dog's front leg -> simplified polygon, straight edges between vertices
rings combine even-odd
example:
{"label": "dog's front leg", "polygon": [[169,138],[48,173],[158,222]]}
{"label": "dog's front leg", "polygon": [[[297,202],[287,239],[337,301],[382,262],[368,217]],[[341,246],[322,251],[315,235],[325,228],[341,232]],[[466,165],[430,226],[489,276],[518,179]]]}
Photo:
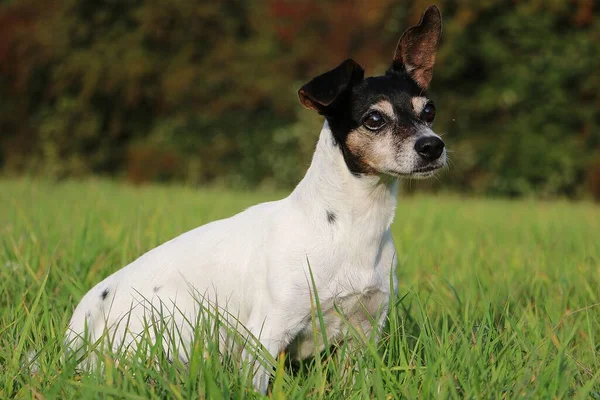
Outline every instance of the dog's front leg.
{"label": "dog's front leg", "polygon": [[246,362],[254,363],[253,368],[254,375],[253,384],[257,391],[266,394],[272,369],[267,354],[271,360],[275,360],[279,353],[284,350],[289,343],[289,336],[286,321],[276,321],[272,318],[252,318],[247,327],[249,331],[260,343],[259,349],[254,346],[247,346],[242,353]]}
{"label": "dog's front leg", "polygon": [[[249,359],[254,359],[255,363],[253,367],[253,384],[257,391],[263,394],[266,394],[271,374],[272,369],[270,365],[270,361],[260,354],[261,350],[257,350],[258,355],[252,355],[248,354]],[[268,352],[273,360],[276,358],[280,351],[285,347],[280,345],[280,341],[276,340],[269,340],[267,341],[261,340],[261,343],[264,348],[264,351]]]}

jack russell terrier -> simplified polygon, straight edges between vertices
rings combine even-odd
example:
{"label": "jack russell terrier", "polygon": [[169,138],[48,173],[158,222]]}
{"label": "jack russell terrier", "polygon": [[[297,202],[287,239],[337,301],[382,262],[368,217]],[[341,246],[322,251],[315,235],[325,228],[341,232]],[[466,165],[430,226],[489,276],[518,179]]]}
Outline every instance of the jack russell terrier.
{"label": "jack russell terrier", "polygon": [[[201,303],[208,303],[223,311],[233,323],[242,326],[247,337],[254,337],[274,359],[283,350],[299,360],[319,352],[311,319],[317,293],[325,327],[317,330],[326,332],[328,343],[338,343],[348,332],[348,323],[365,335],[378,334],[385,320],[389,301],[397,289],[395,247],[390,231],[395,212],[399,178],[429,178],[446,165],[445,143],[432,130],[436,107],[426,96],[443,25],[438,7],[430,6],[417,24],[403,34],[397,46],[392,63],[384,75],[365,78],[363,68],[353,60],[348,59],[332,70],[314,78],[298,91],[303,106],[324,116],[325,120],[311,164],[304,178],[287,198],[257,205],[229,218],[212,222],[183,234],[150,251],[96,285],[83,297],[73,314],[67,334],[68,347],[75,352],[85,343],[102,342],[103,338],[111,338],[111,349],[136,346],[136,338],[146,330],[148,319],[169,319],[177,326],[181,347],[172,351],[185,363],[194,330],[184,321],[196,321],[204,309]],[[267,390],[271,369],[261,365],[254,368],[254,387],[264,394]],[[94,355],[83,355],[82,359],[90,359]]]}

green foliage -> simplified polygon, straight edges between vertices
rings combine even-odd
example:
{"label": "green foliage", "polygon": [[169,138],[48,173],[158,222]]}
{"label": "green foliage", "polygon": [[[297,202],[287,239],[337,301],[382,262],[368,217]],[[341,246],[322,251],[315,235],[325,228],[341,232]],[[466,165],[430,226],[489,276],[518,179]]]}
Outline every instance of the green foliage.
{"label": "green foliage", "polygon": [[[336,2],[267,0],[255,1],[189,2],[181,0],[145,1],[103,1],[59,0],[49,5],[38,0],[23,0],[0,4],[0,168],[5,174],[31,173],[57,177],[103,174],[125,177],[135,182],[173,180],[199,184],[219,182],[235,186],[265,185],[289,188],[301,177],[310,159],[321,119],[300,107],[295,93],[302,83],[351,56],[373,73],[383,71],[403,30],[416,22],[426,3],[385,0],[366,6],[364,1]],[[432,87],[439,111],[435,130],[446,135],[453,162],[451,173],[428,188],[444,187],[467,192],[519,196],[528,195],[581,197],[591,190],[596,193],[600,147],[600,60],[595,46],[600,37],[599,5],[592,1],[507,1],[465,2],[439,0],[446,22]]]}
{"label": "green foliage", "polygon": [[[453,86],[452,93],[440,93],[443,104],[450,106],[450,113],[444,108],[440,114],[451,138],[458,137],[455,162],[457,171],[449,178],[470,189],[498,194],[519,195],[538,194],[544,196],[560,194],[571,196],[579,195],[592,159],[597,159],[600,146],[598,96],[596,88],[600,83],[597,74],[590,73],[600,67],[600,62],[592,38],[600,36],[600,27],[590,7],[581,2],[578,14],[570,7],[538,2],[523,2],[507,7],[505,2],[488,2],[475,13],[467,7],[456,12],[471,20],[465,27],[458,27],[459,19],[451,20],[447,25],[447,42],[442,50],[443,60],[436,76],[442,87]],[[468,163],[461,163],[461,146],[468,146],[471,156]],[[482,176],[472,180],[474,174]]]}
{"label": "green foliage", "polygon": [[[295,370],[279,359],[272,385],[272,398],[394,398],[595,398],[600,392],[600,321],[597,314],[600,301],[600,209],[588,203],[470,200],[447,196],[402,198],[392,230],[399,254],[399,294],[391,306],[389,322],[379,345],[371,341],[359,350],[343,346],[330,357],[308,361]],[[152,344],[141,339],[156,358],[123,359],[117,366],[109,356],[102,371],[92,374],[76,374],[73,360],[61,361],[64,351],[62,339],[75,305],[94,284],[155,246],[195,226],[230,215],[260,201],[279,198],[274,192],[248,193],[151,186],[136,189],[101,181],[55,183],[51,182],[2,181],[0,189],[0,261],[0,398],[255,398],[247,371],[239,373],[239,356],[221,362],[212,331],[200,329],[190,366],[168,362],[160,352],[165,343]]]}

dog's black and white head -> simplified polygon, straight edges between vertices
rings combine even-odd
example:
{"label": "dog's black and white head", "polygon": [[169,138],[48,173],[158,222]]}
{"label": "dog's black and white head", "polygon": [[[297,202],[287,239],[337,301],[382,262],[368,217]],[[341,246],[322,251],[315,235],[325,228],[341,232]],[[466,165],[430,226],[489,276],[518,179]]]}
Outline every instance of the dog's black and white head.
{"label": "dog's black and white head", "polygon": [[406,31],[399,41],[391,66],[383,76],[364,78],[364,69],[352,60],[346,60],[336,68],[311,80],[299,90],[299,99],[304,106],[325,116],[335,139],[342,152],[348,168],[355,174],[385,174],[397,177],[425,178],[433,175],[434,171],[446,165],[446,153],[443,142],[431,129],[435,116],[435,106],[425,93],[432,78],[432,71],[442,28],[441,14],[436,6],[430,6],[423,15],[420,22]]}

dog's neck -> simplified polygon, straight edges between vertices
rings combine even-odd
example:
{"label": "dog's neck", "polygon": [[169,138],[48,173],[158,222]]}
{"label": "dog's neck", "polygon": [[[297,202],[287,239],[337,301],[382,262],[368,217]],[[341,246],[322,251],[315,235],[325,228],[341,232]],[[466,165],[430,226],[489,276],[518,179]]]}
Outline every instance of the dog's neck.
{"label": "dog's neck", "polygon": [[366,241],[379,241],[384,233],[389,229],[394,217],[397,200],[398,181],[389,177],[366,175],[357,176],[351,173],[346,164],[340,147],[336,142],[326,121],[321,132],[311,164],[305,176],[292,193],[290,197],[298,202],[307,215],[316,225],[349,230],[351,236],[354,232]]}

